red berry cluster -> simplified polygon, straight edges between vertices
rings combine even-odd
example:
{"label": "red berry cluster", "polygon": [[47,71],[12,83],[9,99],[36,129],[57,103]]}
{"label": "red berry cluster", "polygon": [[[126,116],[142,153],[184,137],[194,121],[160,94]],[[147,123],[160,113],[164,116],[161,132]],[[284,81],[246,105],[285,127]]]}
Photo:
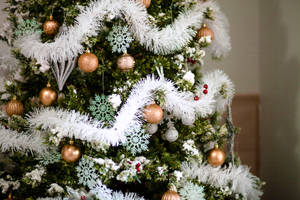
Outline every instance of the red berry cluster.
{"label": "red berry cluster", "polygon": [[187,62],[194,64],[196,64],[196,60],[192,59],[193,58],[188,58]]}
{"label": "red berry cluster", "polygon": [[206,95],[208,92],[208,85],[206,84],[204,84],[203,89],[204,87],[203,93]]}

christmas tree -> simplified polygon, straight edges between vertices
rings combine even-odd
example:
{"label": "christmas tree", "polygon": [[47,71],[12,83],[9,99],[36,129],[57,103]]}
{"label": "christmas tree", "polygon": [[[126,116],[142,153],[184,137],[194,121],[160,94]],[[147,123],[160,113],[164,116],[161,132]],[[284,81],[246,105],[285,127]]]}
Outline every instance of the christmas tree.
{"label": "christmas tree", "polygon": [[77,0],[51,1],[29,0],[7,0],[8,21],[0,29],[0,38],[10,47],[3,50],[0,57],[1,83],[0,149],[1,153],[0,177],[1,199],[64,199],[135,200],[150,199],[177,200],[244,199],[255,200],[260,199],[262,182],[255,176],[251,174],[247,166],[242,165],[233,151],[234,137],[237,132],[232,122],[230,106],[234,93],[234,86],[228,76],[220,70],[203,73],[201,69],[205,62],[205,58],[209,56],[216,58],[216,62],[231,50],[227,19],[215,1],[183,0],[109,0],[81,1]]}

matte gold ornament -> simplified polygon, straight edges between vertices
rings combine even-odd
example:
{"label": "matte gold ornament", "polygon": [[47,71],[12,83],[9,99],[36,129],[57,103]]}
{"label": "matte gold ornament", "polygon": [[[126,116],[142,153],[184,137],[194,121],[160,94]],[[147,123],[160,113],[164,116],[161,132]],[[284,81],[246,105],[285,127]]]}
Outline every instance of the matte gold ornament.
{"label": "matte gold ornament", "polygon": [[135,62],[134,58],[130,55],[126,53],[123,54],[123,55],[119,57],[117,61],[117,65],[120,70],[124,72],[127,72],[133,69],[135,64]]}
{"label": "matte gold ornament", "polygon": [[171,188],[171,189],[164,193],[161,199],[162,200],[181,200],[180,196],[175,190]]}
{"label": "matte gold ornament", "polygon": [[80,69],[84,72],[88,72],[87,73],[95,71],[98,67],[98,63],[99,64],[97,56],[89,51],[88,49],[86,52],[87,53],[82,54],[79,59],[78,61],[78,65]]}
{"label": "matte gold ornament", "polygon": [[208,161],[210,165],[215,166],[215,167],[220,166],[224,163],[226,156],[223,150],[219,149],[217,145],[216,144],[215,148],[210,151],[208,157]]}
{"label": "matte gold ornament", "polygon": [[46,21],[43,25],[43,30],[46,35],[51,36],[55,35],[58,32],[59,28],[59,24],[55,19],[54,21],[52,14],[49,19],[49,20]]}
{"label": "matte gold ornament", "polygon": [[71,140],[69,144],[64,146],[61,152],[62,157],[66,162],[73,163],[77,161],[80,157],[81,156],[81,152],[79,148],[73,145],[74,142],[72,141]]}
{"label": "matte gold ornament", "polygon": [[56,100],[57,98],[57,94],[55,90],[51,88],[51,86],[48,82],[47,87],[43,88],[40,92],[39,96],[39,100],[41,101],[43,105],[48,106],[52,105]]}
{"label": "matte gold ornament", "polygon": [[163,112],[162,108],[158,105],[154,103],[154,104],[149,105],[145,107],[144,111],[144,115],[145,121],[147,121],[149,123],[154,124],[158,124],[163,118]]}
{"label": "matte gold ornament", "polygon": [[209,36],[211,37],[211,41],[215,40],[214,39],[214,33],[211,29],[206,26],[206,24],[201,25],[203,26],[198,30],[197,36],[197,40],[200,40],[200,38]]}
{"label": "matte gold ornament", "polygon": [[151,2],[151,0],[136,0],[142,3],[140,4],[142,4],[147,8],[150,6]]}
{"label": "matte gold ornament", "polygon": [[14,98],[13,96],[13,99],[7,103],[6,108],[6,112],[8,116],[17,115],[22,115],[24,112],[24,107],[22,103],[23,102],[18,101],[15,96]]}

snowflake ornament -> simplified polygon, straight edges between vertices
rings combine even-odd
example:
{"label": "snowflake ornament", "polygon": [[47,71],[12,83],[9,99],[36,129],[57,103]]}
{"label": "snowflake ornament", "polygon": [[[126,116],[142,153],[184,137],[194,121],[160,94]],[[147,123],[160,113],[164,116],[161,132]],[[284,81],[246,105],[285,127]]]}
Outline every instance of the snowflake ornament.
{"label": "snowflake ornament", "polygon": [[188,182],[184,187],[179,190],[179,194],[180,194],[182,200],[205,200],[204,188],[201,186],[195,184],[191,182]]}
{"label": "snowflake ornament", "polygon": [[77,175],[79,179],[79,184],[81,184],[90,188],[92,188],[96,183],[96,179],[97,181],[98,176],[94,167],[94,163],[93,161],[83,157],[80,161],[78,166],[76,167]]}
{"label": "snowflake ornament", "polygon": [[110,102],[108,97],[104,95],[98,96],[100,95],[96,95],[89,108],[90,112],[91,111],[93,116],[97,119],[105,123],[111,123],[114,119],[114,110]]}
{"label": "snowflake ornament", "polygon": [[42,165],[47,166],[47,165],[56,163],[60,161],[61,159],[61,153],[56,152],[52,152],[42,157],[37,158],[37,160],[39,160]]}
{"label": "snowflake ornament", "polygon": [[112,198],[112,190],[111,190],[98,179],[96,184],[92,187],[90,193],[94,194],[98,199],[105,200],[111,200]]}
{"label": "snowflake ornament", "polygon": [[145,134],[145,130],[140,128],[134,128],[133,131],[130,131],[126,133],[125,134],[127,138],[126,142],[122,145],[126,148],[126,150],[131,152],[133,154],[131,155],[136,155],[137,153],[141,153],[142,151],[146,151],[148,148],[149,141],[150,135],[146,133]]}
{"label": "snowflake ornament", "polygon": [[29,34],[35,32],[42,33],[42,29],[41,31],[40,26],[38,23],[35,19],[29,20],[31,19],[26,19],[28,20],[23,20],[19,23],[15,32],[15,34],[17,37]]}
{"label": "snowflake ornament", "polygon": [[128,26],[123,26],[117,25],[119,26],[114,25],[113,28],[113,29],[109,34],[107,38],[107,39],[112,47],[112,52],[125,53],[127,52],[127,48],[131,47],[130,46],[130,44],[133,40],[132,36],[131,38],[131,34],[129,31]]}

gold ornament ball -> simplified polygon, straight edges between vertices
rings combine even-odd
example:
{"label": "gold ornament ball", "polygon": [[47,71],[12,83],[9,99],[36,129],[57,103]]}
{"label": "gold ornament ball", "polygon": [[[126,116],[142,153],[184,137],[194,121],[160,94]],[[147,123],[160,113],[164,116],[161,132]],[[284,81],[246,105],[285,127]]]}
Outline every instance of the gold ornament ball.
{"label": "gold ornament ball", "polygon": [[57,98],[57,94],[55,90],[51,88],[51,86],[48,82],[47,87],[43,88],[40,92],[39,96],[39,100],[41,101],[43,105],[48,106],[52,105],[56,100]]}
{"label": "gold ornament ball", "polygon": [[54,21],[53,16],[50,16],[50,19],[46,21],[43,25],[43,30],[46,35],[51,36],[55,35],[58,32],[59,28],[59,24],[55,19]]}
{"label": "gold ornament ball", "polygon": [[144,117],[146,122],[153,124],[158,124],[163,118],[163,111],[161,107],[159,105],[155,104],[151,104],[151,105],[146,106],[144,110]]}
{"label": "gold ornament ball", "polygon": [[135,62],[134,58],[130,55],[126,53],[123,54],[123,55],[119,57],[117,61],[117,65],[120,70],[124,72],[127,72],[133,69],[135,64]]}
{"label": "gold ornament ball", "polygon": [[226,156],[224,152],[225,151],[223,151],[216,146],[216,147],[209,152],[208,159],[209,164],[216,167],[219,166],[221,166],[225,161]]}
{"label": "gold ornament ball", "polygon": [[79,148],[73,145],[73,141],[70,141],[70,144],[64,146],[61,152],[62,157],[66,162],[73,163],[77,161],[80,157],[81,156],[81,152]]}
{"label": "gold ornament ball", "polygon": [[163,194],[163,195],[161,199],[162,200],[179,200],[181,199],[178,193],[173,190],[169,189],[171,190],[169,190]]}
{"label": "gold ornament ball", "polygon": [[82,54],[79,59],[78,61],[78,65],[80,69],[84,72],[90,73],[91,72],[95,71],[98,67],[98,59],[96,55],[91,53],[88,51],[85,52],[87,53]]}
{"label": "gold ornament ball", "polygon": [[17,115],[22,115],[24,112],[24,107],[22,103],[23,102],[18,101],[15,96],[12,100],[7,103],[6,108],[6,112],[8,116]]}
{"label": "gold ornament ball", "polygon": [[150,6],[151,2],[151,0],[136,0],[142,3],[140,4],[142,4],[147,8]]}
{"label": "gold ornament ball", "polygon": [[200,40],[200,38],[208,36],[212,36],[211,37],[212,42],[214,39],[214,33],[211,29],[206,26],[206,24],[203,24],[201,28],[198,30],[197,35],[197,40]]}

